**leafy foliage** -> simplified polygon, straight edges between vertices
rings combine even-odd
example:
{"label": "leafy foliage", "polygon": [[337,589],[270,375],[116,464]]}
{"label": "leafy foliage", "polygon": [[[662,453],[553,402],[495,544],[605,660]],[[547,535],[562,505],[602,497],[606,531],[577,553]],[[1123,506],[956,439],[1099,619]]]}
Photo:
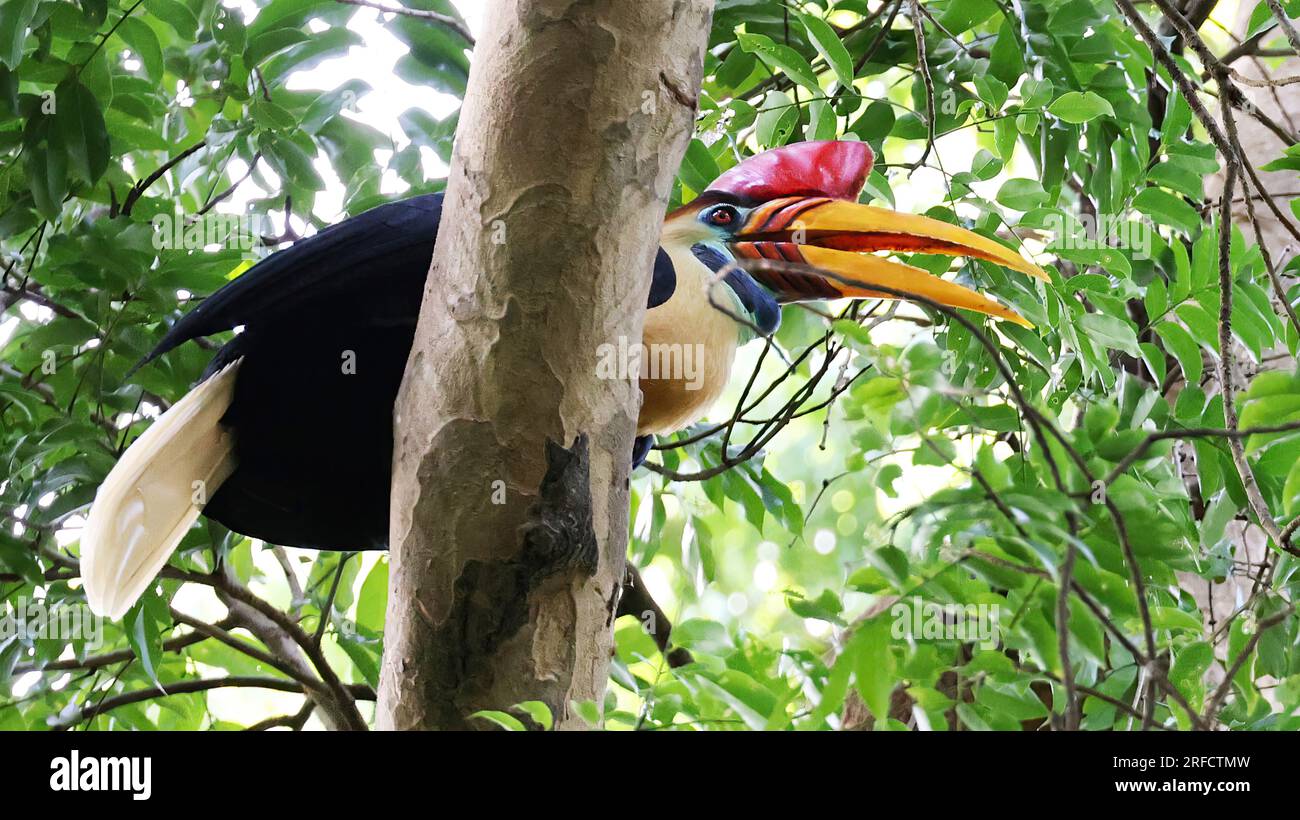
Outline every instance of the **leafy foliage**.
{"label": "leafy foliage", "polygon": [[[1273,536],[1300,509],[1300,395],[1288,260],[1265,257],[1248,222],[1222,226],[1211,187],[1226,161],[1196,110],[1216,102],[1199,91],[1191,106],[1120,0],[937,0],[933,2],[718,0],[696,127],[673,198],[684,202],[746,154],[800,139],[860,139],[878,155],[863,199],[956,222],[1039,256],[1052,278],[1040,284],[978,261],[951,274],[1015,307],[1035,330],[892,303],[835,306],[833,315],[790,307],[777,337],[745,348],[730,393],[709,422],[663,443],[635,482],[631,553],[694,662],[671,669],[639,621],[621,619],[606,703],[572,705],[588,722],[640,729],[1031,728],[1036,726],[1300,729],[1295,547]],[[192,302],[241,272],[264,248],[156,246],[155,218],[227,210],[239,190],[251,215],[278,215],[273,241],[326,222],[315,214],[326,191],[342,188],[342,211],[352,215],[402,191],[437,190],[421,157],[447,159],[454,124],[412,107],[386,134],[350,115],[364,83],[305,92],[289,79],[355,45],[354,8],[327,0],[261,0],[252,20],[211,0],[19,0],[0,5],[0,211],[5,319],[0,325],[0,511],[0,594],[10,603],[75,604],[79,517],[121,449],[198,377],[210,353],[185,345],[127,380],[126,372]],[[205,523],[191,531],[167,578],[93,651],[80,639],[0,636],[0,682],[12,690],[0,727],[232,728],[290,711],[266,725],[302,725],[301,695],[239,688],[236,707],[207,690],[118,704],[125,693],[213,678],[298,681],[266,660],[280,650],[246,620],[215,620],[226,641],[190,631],[240,589],[287,613],[354,692],[376,684],[388,570],[382,558],[276,551]],[[404,80],[462,96],[470,60],[457,34],[423,20],[398,16],[385,25],[411,49],[395,69]],[[995,623],[995,641],[927,631],[911,609],[938,604]],[[534,703],[479,716],[508,729],[553,723]],[[1173,65],[1198,88],[1204,60],[1175,52]],[[1261,2],[1262,45],[1287,43]],[[949,258],[915,255],[907,261],[936,273],[953,268]],[[1295,169],[1295,148],[1248,162]],[[1228,588],[1228,610],[1207,605],[1206,593]],[[1236,380],[1225,408],[1221,369]],[[444,1],[406,4],[455,14]],[[1248,483],[1229,445],[1240,440]]]}
{"label": "leafy foliage", "polygon": [[[698,181],[749,152],[800,139],[857,138],[872,144],[878,159],[863,199],[892,207],[904,192],[931,216],[952,220],[1054,260],[1046,288],[980,262],[964,264],[957,278],[997,294],[1036,324],[1034,331],[913,309],[847,308],[832,321],[789,309],[775,343],[787,356],[764,355],[754,387],[723,409],[745,408],[733,432],[694,442],[711,424],[680,436],[691,444],[661,452],[667,477],[639,481],[633,558],[686,619],[673,634],[697,663],[670,671],[634,623],[621,627],[609,721],[636,727],[820,728],[855,725],[1014,729],[1067,720],[1066,673],[1078,683],[1077,725],[1088,729],[1141,727],[1147,699],[1156,725],[1190,727],[1213,719],[1238,728],[1296,728],[1294,557],[1270,543],[1267,568],[1248,564],[1242,532],[1253,511],[1228,447],[1218,382],[1220,291],[1218,229],[1205,188],[1221,162],[1184,98],[1170,94],[1163,111],[1146,105],[1152,89],[1173,83],[1120,10],[1106,2],[1034,2],[1011,7],[978,0],[926,4],[845,2],[795,9],[776,3],[719,3],[701,107],[700,137],[689,149],[681,199],[700,191]],[[1290,424],[1296,334],[1272,287],[1265,262],[1237,225],[1230,243],[1233,352],[1244,372],[1262,371],[1239,399],[1242,429]],[[1295,430],[1246,437],[1251,472],[1279,521],[1296,507]],[[914,634],[916,602],[959,608],[984,605],[998,612],[998,645]],[[1139,598],[1149,611],[1151,640],[1169,686],[1142,672],[1147,634]],[[1209,715],[1218,680],[1206,670],[1240,661],[1238,672]],[[1206,606],[1205,589],[1241,589],[1229,612]],[[951,261],[915,256],[911,263],[941,273]],[[765,433],[792,412],[798,418],[767,444]],[[917,58],[917,26],[923,30],[929,82]],[[1066,564],[1074,594],[1059,595]],[[750,457],[721,475],[710,468]]]}
{"label": "leafy foliage", "polygon": [[[4,236],[4,322],[0,326],[0,451],[7,467],[0,489],[0,593],[15,608],[40,599],[50,605],[81,600],[75,579],[76,533],[96,488],[127,444],[197,379],[211,353],[190,344],[128,379],[127,370],[154,345],[170,322],[277,245],[337,217],[316,215],[328,178],[345,217],[396,196],[438,190],[444,182],[425,171],[447,161],[456,118],[440,121],[413,107],[383,132],[357,119],[359,105],[371,89],[355,79],[320,90],[303,90],[289,78],[346,54],[361,38],[347,25],[358,9],[328,0],[276,0],[259,4],[254,19],[212,0],[5,3],[0,22],[0,236]],[[120,625],[105,624],[102,648],[87,649],[80,640],[0,638],[0,679],[20,697],[0,712],[0,727],[35,727],[80,719],[78,710],[119,694],[217,672],[291,679],[215,638],[175,648],[178,611],[196,616],[223,610],[210,592],[176,596],[180,582],[164,580]],[[269,550],[205,522],[188,535],[176,567],[198,576],[222,567],[232,584],[249,585],[293,615],[310,637],[324,630],[323,651],[352,684],[376,684],[387,569],[373,557],[282,553],[284,571]],[[398,65],[402,76],[445,92],[462,95],[469,65],[465,42],[437,28],[403,18],[388,28],[411,49]],[[230,725],[208,711],[208,695],[187,694],[113,709],[90,721],[96,728],[193,728]],[[227,713],[255,720],[292,695],[270,700],[242,689],[254,705]],[[118,647],[129,648],[135,660],[102,664]],[[267,649],[244,630],[235,641]],[[439,1],[421,7],[455,13]]]}

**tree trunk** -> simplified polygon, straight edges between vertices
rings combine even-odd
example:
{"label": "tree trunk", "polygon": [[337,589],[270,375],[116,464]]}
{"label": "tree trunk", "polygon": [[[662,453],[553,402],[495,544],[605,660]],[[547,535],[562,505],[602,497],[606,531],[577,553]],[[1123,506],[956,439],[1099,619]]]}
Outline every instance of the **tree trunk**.
{"label": "tree trunk", "polygon": [[630,455],[640,397],[634,380],[600,380],[596,366],[600,345],[639,341],[652,264],[667,196],[691,130],[713,0],[640,3],[623,0],[496,0],[487,12],[458,129],[443,215],[415,341],[395,410],[390,592],[377,718],[380,729],[487,728],[470,714],[537,699],[549,706],[558,727],[582,727],[570,703],[603,699],[626,546]]}

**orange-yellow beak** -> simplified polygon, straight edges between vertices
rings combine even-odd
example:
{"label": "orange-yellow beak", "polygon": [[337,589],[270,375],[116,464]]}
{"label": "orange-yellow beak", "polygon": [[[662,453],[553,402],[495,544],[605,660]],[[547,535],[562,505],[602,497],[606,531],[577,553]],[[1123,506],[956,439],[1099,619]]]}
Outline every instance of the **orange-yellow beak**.
{"label": "orange-yellow beak", "polygon": [[771,200],[754,209],[741,227],[733,233],[730,243],[737,260],[762,259],[809,266],[835,274],[835,278],[809,273],[751,269],[750,274],[784,302],[840,298],[903,298],[899,293],[917,296],[946,306],[975,311],[1029,327],[1030,323],[1011,309],[972,290],[915,267],[874,255],[882,250],[970,257],[988,261],[1049,282],[1046,272],[1016,252],[988,238],[938,220],[826,197],[787,197]]}

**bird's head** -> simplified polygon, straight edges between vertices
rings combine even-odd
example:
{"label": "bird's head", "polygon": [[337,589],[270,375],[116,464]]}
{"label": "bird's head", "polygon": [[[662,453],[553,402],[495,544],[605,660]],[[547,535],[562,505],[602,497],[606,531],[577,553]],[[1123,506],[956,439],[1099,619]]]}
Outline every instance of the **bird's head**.
{"label": "bird's head", "polygon": [[761,330],[771,332],[779,321],[779,303],[842,298],[900,298],[900,294],[915,295],[950,307],[967,309],[1028,326],[1018,313],[974,291],[915,267],[883,258],[876,252],[895,251],[971,257],[989,261],[1043,280],[1048,278],[1041,268],[992,239],[936,219],[859,204],[857,200],[872,167],[873,153],[867,144],[850,141],[819,141],[798,143],[767,151],[745,160],[721,175],[696,199],[667,215],[661,243],[684,246],[715,272],[746,260],[772,260],[777,265],[750,264],[746,270],[730,270],[725,278]]}

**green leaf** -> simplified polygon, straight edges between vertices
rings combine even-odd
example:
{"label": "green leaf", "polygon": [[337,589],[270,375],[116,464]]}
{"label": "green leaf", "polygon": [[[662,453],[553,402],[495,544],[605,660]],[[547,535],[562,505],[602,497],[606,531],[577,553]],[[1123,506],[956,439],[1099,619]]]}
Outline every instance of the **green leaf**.
{"label": "green leaf", "polygon": [[520,720],[509,714],[504,712],[493,710],[481,710],[471,714],[469,717],[487,720],[508,731],[526,731],[526,728]]}
{"label": "green leaf", "polygon": [[[334,27],[311,35],[308,41],[292,46],[271,57],[263,63],[262,70],[268,82],[276,83],[287,80],[289,74],[309,69],[328,59],[345,57],[349,49],[364,43],[364,39],[357,33],[349,29]],[[428,71],[419,76],[419,82],[437,90],[444,90],[457,82],[449,68],[444,74]],[[400,57],[393,71],[402,77],[403,63],[412,56],[408,54]],[[458,85],[453,93],[460,97],[464,92],[464,85]]]}
{"label": "green leaf", "polygon": [[[1202,705],[1205,689],[1203,679],[1210,666],[1214,661],[1213,649],[1206,641],[1197,642],[1178,650],[1169,672],[1169,681],[1178,689],[1193,708],[1198,708]],[[1173,712],[1181,727],[1190,729],[1190,719],[1179,706],[1171,706]]]}
{"label": "green leaf", "polygon": [[1261,166],[1259,170],[1265,171],[1300,170],[1300,154],[1289,149],[1282,156]]}
{"label": "green leaf", "polygon": [[1037,133],[1041,118],[1038,113],[1022,113],[1016,117],[1016,127],[1019,132],[1026,136],[1031,136]]}
{"label": "green leaf", "polygon": [[792,612],[802,618],[808,618],[821,620],[841,626],[846,626],[845,622],[840,616],[843,610],[843,605],[839,597],[831,589],[826,589],[815,599],[807,599],[792,593],[787,593],[787,604]]}
{"label": "green leaf", "polygon": [[1013,87],[1024,72],[1025,66],[1024,55],[1017,34],[1017,29],[1020,23],[1009,16],[1004,16],[996,38],[990,52],[988,72],[1009,87]]}
{"label": "green leaf", "polygon": [[1051,198],[1037,180],[1018,178],[1014,178],[1006,181],[999,190],[996,199],[1001,204],[1016,211],[1027,211],[1048,204]]}
{"label": "green leaf", "polygon": [[816,76],[807,60],[792,48],[775,42],[771,38],[760,34],[738,33],[737,40],[743,50],[757,55],[781,70],[798,83],[813,91],[820,93],[820,88]]}
{"label": "green leaf", "polygon": [[259,127],[272,130],[289,130],[295,128],[298,124],[298,120],[289,112],[280,106],[260,98],[255,98],[249,106],[249,112]]}
{"label": "green leaf", "polygon": [[750,77],[756,66],[756,57],[740,48],[732,48],[715,74],[718,84],[729,90],[738,90],[741,84]]}
{"label": "green leaf", "polygon": [[1183,321],[1197,342],[1214,351],[1218,351],[1218,323],[1215,317],[1199,304],[1188,302],[1177,307],[1173,313]]}
{"label": "green leaf", "polygon": [[980,180],[987,181],[997,176],[1002,170],[1004,164],[987,149],[981,148],[976,153],[971,165],[971,173]]}
{"label": "green leaf", "polygon": [[1164,630],[1187,631],[1199,634],[1204,628],[1200,617],[1174,607],[1162,606],[1154,606],[1149,609],[1153,628]]}
{"label": "green leaf", "polygon": [[1115,113],[1109,101],[1092,91],[1083,92],[1071,91],[1062,95],[1049,105],[1048,112],[1066,122],[1074,124],[1084,123],[1103,115],[1113,117]]}
{"label": "green leaf", "polygon": [[17,69],[23,55],[23,48],[28,29],[36,13],[39,4],[38,0],[5,0],[0,6],[0,63],[11,69]]}
{"label": "green leaf", "polygon": [[1088,313],[1081,317],[1078,324],[1087,333],[1090,338],[1108,348],[1120,349],[1132,357],[1140,357],[1137,337],[1129,322],[1103,314]]}
{"label": "green leaf", "polygon": [[702,689],[722,702],[744,722],[748,728],[755,731],[763,729],[767,722],[765,717],[750,706],[743,698],[716,682],[707,678],[698,678],[697,683]]}
{"label": "green leaf", "polygon": [[1223,537],[1227,525],[1236,516],[1236,508],[1229,494],[1221,491],[1211,502],[1208,507],[1201,526],[1200,543],[1203,549],[1207,551],[1212,550]]}
{"label": "green leaf", "polygon": [[674,626],[672,636],[674,644],[696,652],[711,654],[722,654],[733,648],[725,627],[716,622],[699,618],[692,618]]}
{"label": "green leaf", "polygon": [[815,48],[834,72],[838,81],[843,88],[850,89],[854,80],[853,61],[844,45],[836,34],[834,30],[825,20],[810,14],[798,13],[798,17],[803,24]]}
{"label": "green leaf", "polygon": [[756,135],[761,145],[768,147],[776,147],[786,144],[798,121],[798,111],[793,102],[785,93],[777,91],[769,91],[764,100],[756,124]]}
{"label": "green leaf", "polygon": [[381,632],[384,626],[389,572],[387,559],[380,559],[371,569],[362,585],[357,602],[356,616],[358,624],[363,628],[373,632]]}
{"label": "green leaf", "polygon": [[1147,342],[1141,342],[1140,347],[1144,360],[1153,379],[1156,384],[1163,384],[1167,375],[1166,363],[1164,353],[1157,345]]}
{"label": "green leaf", "polygon": [[151,14],[167,23],[184,40],[192,41],[196,36],[198,28],[198,19],[188,6],[176,0],[145,0],[144,8]]}
{"label": "green leaf", "polygon": [[[1118,278],[1129,278],[1132,274],[1132,268],[1124,254],[1117,249],[1104,246],[1089,248],[1060,247],[1053,246],[1049,249],[1054,251],[1061,257],[1085,266],[1097,265]],[[1099,290],[1110,291],[1110,284],[1108,280]],[[1072,284],[1083,276],[1077,276],[1068,281]]]}
{"label": "green leaf", "polygon": [[1269,426],[1289,423],[1300,411],[1300,394],[1292,393],[1288,394],[1267,395],[1252,399],[1243,407],[1240,419],[1240,427],[1248,427]]}
{"label": "green leaf", "polygon": [[302,129],[312,134],[316,134],[332,119],[345,110],[354,109],[360,98],[372,90],[370,85],[359,79],[353,79],[344,83],[334,90],[323,93],[313,101],[301,118],[300,125]]}
{"label": "green leaf", "polygon": [[554,722],[553,716],[549,707],[542,701],[533,700],[520,703],[513,707],[528,714],[531,719],[545,730],[549,730],[553,728]]}
{"label": "green leaf", "polygon": [[78,0],[81,6],[84,14],[91,23],[96,26],[103,24],[106,20],[108,8],[108,0]]}
{"label": "green leaf", "polygon": [[805,134],[805,140],[827,140],[834,139],[837,135],[838,121],[833,108],[826,100],[817,99],[810,102],[807,108],[809,121]]}
{"label": "green leaf", "polygon": [[[278,28],[303,26],[311,17],[322,15],[327,12],[337,14],[341,8],[332,0],[271,0],[260,11],[249,28],[250,37]],[[444,13],[449,12],[455,17],[459,17],[453,10],[443,8]],[[428,8],[427,4],[417,4],[411,7]]]}
{"label": "green leaf", "polygon": [[123,617],[123,626],[130,646],[149,678],[159,687],[163,687],[158,675],[156,667],[163,654],[162,638],[155,610],[161,607],[162,612],[166,612],[166,605],[151,592],[146,593]]}
{"label": "green leaf", "polygon": [[1157,278],[1148,285],[1144,300],[1149,319],[1155,319],[1164,315],[1169,307],[1168,295],[1164,280]]}
{"label": "green leaf", "polygon": [[867,562],[884,574],[898,589],[906,587],[910,572],[909,561],[906,554],[893,545],[885,545],[865,552]]}
{"label": "green leaf", "polygon": [[257,66],[268,57],[294,45],[305,42],[310,39],[307,34],[295,28],[278,28],[255,36],[250,39],[243,55],[245,62],[250,68]]}
{"label": "green leaf", "polygon": [[705,191],[708,185],[721,174],[718,167],[707,147],[699,139],[692,139],[685,153],[680,171],[680,175],[684,184],[697,194]]}
{"label": "green leaf", "polygon": [[1265,0],[1260,0],[1255,6],[1249,18],[1245,36],[1250,37],[1268,29],[1275,23],[1271,8]]}
{"label": "green leaf", "polygon": [[883,725],[888,714],[891,697],[896,682],[894,657],[890,649],[891,635],[891,620],[882,614],[868,621],[860,623],[850,639],[851,654],[857,690],[877,721],[877,725]]}
{"label": "green leaf", "polygon": [[1039,108],[1046,104],[1051,99],[1054,92],[1053,82],[1049,79],[1026,79],[1021,86],[1021,92],[1022,103],[1025,108]]}
{"label": "green leaf", "polygon": [[71,171],[90,184],[96,182],[106,169],[109,161],[110,147],[109,136],[99,102],[89,89],[75,79],[60,85],[56,90],[57,105],[51,132],[66,153]]}
{"label": "green leaf", "polygon": [[804,515],[800,505],[796,502],[789,486],[764,469],[759,477],[760,491],[764,505],[772,512],[789,532],[797,537],[803,534]]}
{"label": "green leaf", "polygon": [[1008,98],[1009,92],[1007,85],[994,77],[985,75],[975,77],[974,83],[981,99],[987,103],[993,112],[1000,111]]}
{"label": "green leaf", "polygon": [[1293,516],[1300,507],[1300,461],[1296,461],[1288,472],[1284,485],[1282,496],[1284,512],[1287,516]]}
{"label": "green leaf", "polygon": [[882,139],[891,132],[896,118],[892,106],[884,101],[875,101],[870,104],[849,129],[862,140],[872,142]]}
{"label": "green leaf", "polygon": [[67,191],[67,179],[66,156],[62,149],[51,146],[48,150],[27,152],[24,161],[27,184],[38,212],[48,220],[57,220],[62,210],[62,204]]}
{"label": "green leaf", "polygon": [[1187,379],[1188,385],[1195,385],[1201,381],[1201,348],[1183,326],[1166,321],[1156,325],[1156,333],[1169,351],[1183,368],[1183,378]]}
{"label": "green leaf", "polygon": [[601,714],[599,705],[594,700],[586,700],[582,701],[570,701],[570,708],[591,727],[595,728],[599,727],[601,720]]}
{"label": "green leaf", "polygon": [[225,7],[219,7],[214,10],[211,28],[214,38],[234,53],[242,53],[247,41],[247,30],[239,13]]}
{"label": "green leaf", "polygon": [[894,487],[894,482],[903,477],[903,471],[901,466],[897,464],[887,464],[881,468],[877,474],[876,482],[878,487],[891,498],[897,498],[898,494]]}
{"label": "green leaf", "polygon": [[1010,162],[1019,136],[1014,120],[1008,117],[1004,117],[994,121],[994,148],[997,155],[1005,162]]}
{"label": "green leaf", "polygon": [[164,69],[162,49],[156,34],[150,26],[139,18],[132,16],[122,20],[117,33],[140,61],[150,79],[161,84]]}
{"label": "green leaf", "polygon": [[1147,174],[1147,180],[1161,186],[1166,187],[1195,200],[1202,200],[1204,196],[1204,175],[1180,158],[1174,158],[1168,161],[1158,164]]}
{"label": "green leaf", "polygon": [[288,138],[273,138],[264,134],[259,143],[263,153],[278,175],[290,182],[314,190],[324,189],[324,182],[316,171],[313,165],[313,157],[307,154],[296,142]]}
{"label": "green leaf", "polygon": [[[18,75],[6,67],[0,64],[0,112],[7,116],[16,117],[19,111],[18,86]],[[3,190],[0,188],[0,196],[3,196]]]}
{"label": "green leaf", "polygon": [[454,114],[442,120],[437,120],[421,109],[413,107],[399,115],[399,124],[413,143],[431,148],[445,162],[450,162],[450,154],[457,124],[457,115]]}
{"label": "green leaf", "polygon": [[1182,94],[1171,94],[1169,98],[1166,115],[1161,128],[1161,134],[1162,144],[1169,147],[1174,147],[1178,145],[1178,141],[1185,135],[1193,117],[1192,111]]}
{"label": "green leaf", "polygon": [[1178,197],[1159,188],[1148,187],[1141,190],[1133,199],[1132,204],[1139,211],[1149,216],[1158,224],[1173,227],[1193,236],[1202,226],[1201,217],[1193,207]]}

